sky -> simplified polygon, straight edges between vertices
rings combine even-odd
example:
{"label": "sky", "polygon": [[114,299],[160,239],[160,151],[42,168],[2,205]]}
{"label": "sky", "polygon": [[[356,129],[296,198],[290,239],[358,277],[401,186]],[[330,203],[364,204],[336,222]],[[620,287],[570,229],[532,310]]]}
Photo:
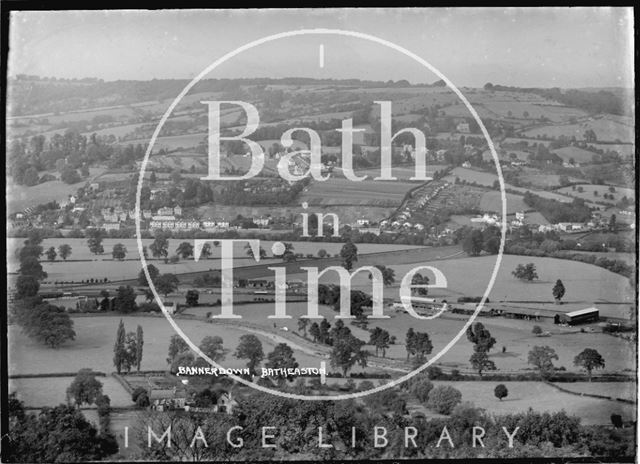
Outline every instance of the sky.
{"label": "sky", "polygon": [[[220,57],[245,44],[269,35],[293,30],[323,28],[339,29],[371,34],[405,48],[427,61],[458,86],[479,87],[488,82],[517,86],[578,88],[585,87],[633,87],[633,11],[629,8],[562,8],[313,9],[301,10],[206,10],[13,12],[10,23],[9,75],[26,74],[63,78],[97,77],[108,81],[121,79],[142,80],[170,78],[191,79]],[[412,83],[434,82],[437,76],[398,51],[359,38],[330,35],[311,34],[276,40],[239,54],[208,74],[209,78],[250,77],[317,77],[407,80]],[[321,66],[320,49],[321,44],[324,51]]]}

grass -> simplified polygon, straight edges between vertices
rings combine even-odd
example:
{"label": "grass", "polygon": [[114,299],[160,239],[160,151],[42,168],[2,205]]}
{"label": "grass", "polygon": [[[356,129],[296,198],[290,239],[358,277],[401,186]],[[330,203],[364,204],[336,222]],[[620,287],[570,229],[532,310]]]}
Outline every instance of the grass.
{"label": "grass", "polygon": [[[480,202],[480,209],[483,211],[501,213],[502,211],[502,201],[501,192],[495,191],[483,193]],[[507,214],[511,214],[529,209],[529,207],[523,203],[523,196],[506,193],[507,205]]]}
{"label": "grass", "polygon": [[[8,341],[9,375],[44,373],[73,372],[85,367],[107,373],[114,372],[112,349],[119,321],[123,319],[127,331],[135,331],[138,324],[142,326],[144,333],[144,348],[142,366],[142,370],[163,370],[167,368],[166,358],[170,337],[176,333],[163,316],[154,317],[126,316],[110,316],[78,317],[73,319],[76,339],[55,350],[43,346],[24,336],[16,325],[9,326]],[[238,345],[240,336],[250,332],[225,325],[217,325],[195,320],[177,320],[178,325],[193,342],[197,344],[206,336],[220,336],[224,341],[225,348],[231,350],[222,364],[226,367],[245,367],[246,361],[235,358],[232,353]],[[319,366],[320,359],[297,350],[294,355],[301,366],[312,367]],[[266,354],[273,350],[276,343],[274,339],[258,334]]]}
{"label": "grass", "polygon": [[346,179],[333,177],[323,182],[313,182],[302,194],[300,200],[306,201],[311,205],[346,205],[389,207],[399,206],[407,192],[417,185],[413,183],[394,181],[383,182],[379,181],[367,180],[360,182],[353,182]]}
{"label": "grass", "polygon": [[[46,378],[9,379],[9,392],[18,391],[19,398],[24,402],[26,406],[33,407],[55,406],[61,403],[66,403],[66,390],[73,381],[73,377],[50,377]],[[97,378],[103,385],[103,393],[110,397],[112,407],[127,407],[132,405],[131,397],[117,380],[110,376]]]}
{"label": "grass", "polygon": [[[483,186],[492,187],[494,182],[499,179],[497,175],[489,172],[479,171],[458,167],[453,169],[450,175],[446,176],[444,179],[453,183],[457,177],[468,182],[475,182]],[[516,191],[523,194],[528,191],[544,198],[552,199],[563,202],[571,202],[574,200],[567,196],[542,190],[529,189],[518,187],[505,183],[505,188],[511,190]]]}
{"label": "grass", "polygon": [[[599,201],[614,204],[620,201],[625,196],[630,200],[635,199],[635,191],[630,188],[615,187],[615,192],[610,192],[609,187],[605,185],[583,184],[576,185],[575,191],[572,187],[564,187],[557,190],[557,192],[578,197],[588,201]],[[609,195],[613,195],[614,199],[613,200],[604,198],[605,193]],[[578,187],[582,187],[582,192],[578,191]],[[594,192],[598,192],[598,196],[594,196]]]}
{"label": "grass", "polygon": [[629,124],[625,121],[612,116],[605,115],[598,117],[584,120],[574,124],[554,125],[542,126],[527,130],[523,135],[534,138],[538,136],[553,138],[558,138],[563,135],[569,138],[575,136],[577,140],[584,140],[584,133],[591,128],[595,132],[598,141],[603,141],[614,142],[618,140],[625,143],[633,142],[634,138],[634,134],[633,123]]}
{"label": "grass", "polygon": [[[636,420],[635,406],[611,401],[577,396],[561,392],[541,382],[445,382],[435,381],[434,385],[450,385],[462,392],[462,401],[469,401],[495,415],[503,415],[524,412],[531,408],[538,412],[554,412],[564,409],[567,414],[580,417],[583,425],[602,424],[610,424],[610,414],[615,413],[621,414],[624,420]],[[499,383],[503,383],[507,388],[509,393],[507,397],[501,401],[494,396],[494,388]],[[606,395],[606,385],[600,386]],[[628,384],[621,384],[628,388],[634,388]],[[562,384],[563,388],[574,384]]]}

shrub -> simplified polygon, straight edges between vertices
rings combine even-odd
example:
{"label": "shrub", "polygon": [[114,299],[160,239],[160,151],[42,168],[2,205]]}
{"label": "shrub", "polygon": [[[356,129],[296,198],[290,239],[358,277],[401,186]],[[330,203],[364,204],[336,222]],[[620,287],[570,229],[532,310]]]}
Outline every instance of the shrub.
{"label": "shrub", "polygon": [[461,402],[462,396],[461,392],[453,387],[449,386],[438,386],[431,390],[428,396],[427,407],[440,414],[449,415],[455,406]]}
{"label": "shrub", "polygon": [[146,393],[146,389],[143,387],[138,387],[134,389],[131,395],[132,399],[133,402],[137,402],[138,397],[143,393],[147,394]]}
{"label": "shrub", "polygon": [[430,380],[436,380],[443,377],[443,373],[441,369],[439,367],[435,366],[431,366],[426,369],[427,375]]}
{"label": "shrub", "polygon": [[534,325],[532,331],[532,332],[534,335],[538,335],[542,334],[543,331],[541,327],[537,325]]}
{"label": "shrub", "polygon": [[412,384],[411,389],[411,393],[416,399],[422,403],[427,402],[429,397],[429,393],[433,390],[434,386],[429,380],[425,379],[420,379]]}

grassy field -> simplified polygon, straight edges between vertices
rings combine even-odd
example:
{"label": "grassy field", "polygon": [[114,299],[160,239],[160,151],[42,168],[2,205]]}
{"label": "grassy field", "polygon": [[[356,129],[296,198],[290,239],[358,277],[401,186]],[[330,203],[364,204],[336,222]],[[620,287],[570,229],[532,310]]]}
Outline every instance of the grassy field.
{"label": "grassy field", "polygon": [[[56,350],[50,349],[33,341],[21,333],[20,329],[14,325],[9,326],[8,339],[9,375],[44,373],[73,372],[85,367],[108,373],[114,371],[112,360],[112,349],[121,316],[74,317],[74,329],[77,335],[74,341],[68,342]],[[144,351],[142,365],[142,370],[163,370],[167,368],[166,358],[170,337],[176,333],[164,317],[148,317],[124,316],[123,320],[127,331],[135,331],[138,324],[142,326],[144,333]],[[234,358],[233,352],[238,345],[240,336],[252,332],[225,325],[217,325],[195,320],[177,320],[178,324],[189,338],[198,345],[204,336],[220,336],[224,341],[224,347],[230,350],[222,364],[226,367],[243,368],[247,361]],[[298,350],[294,354],[300,366],[313,367],[319,366],[320,358]],[[265,354],[269,353],[280,340],[276,340],[272,337],[257,335],[262,343]]]}
{"label": "grassy field", "polygon": [[[393,182],[408,181],[410,178],[415,176],[415,168],[410,166],[392,166],[392,175],[398,178],[398,181]],[[358,176],[369,175],[371,179],[380,176],[380,169],[373,168],[371,169],[359,170],[355,171]],[[436,165],[430,164],[426,166],[427,176],[432,176],[434,172],[446,168],[446,165]]]}
{"label": "grassy field", "polygon": [[596,153],[577,147],[573,146],[569,146],[554,150],[553,149],[553,153],[559,156],[565,162],[571,162],[571,160],[577,163],[584,164],[592,162],[592,161]]}
{"label": "grassy field", "polygon": [[[18,391],[20,400],[24,401],[26,406],[33,407],[55,406],[61,403],[66,403],[66,390],[73,381],[73,377],[48,377],[46,378],[31,378],[9,379],[9,392]],[[96,377],[103,385],[103,393],[110,397],[112,407],[128,407],[133,405],[131,398],[122,385],[114,377]]]}
{"label": "grassy field", "polygon": [[[585,307],[606,303],[632,304],[632,292],[627,278],[596,266],[580,262],[550,258],[527,257],[512,255],[504,255],[492,290],[489,296],[491,301],[531,302],[532,305],[549,304],[554,308],[551,290],[556,280],[561,278],[567,291],[563,300],[566,305],[573,304]],[[434,288],[429,291],[430,296],[439,299],[455,300],[461,296],[483,296],[498,256],[484,256],[486,257],[452,259],[434,262],[430,264],[443,272],[447,279],[447,288]],[[394,265],[391,259],[383,264],[394,269],[396,282],[393,286],[386,287],[384,291],[387,298],[398,298],[399,285],[403,276],[419,264],[410,264]],[[511,274],[519,263],[535,263],[539,279],[531,282],[524,282],[517,279]],[[367,274],[363,272],[353,277],[352,288],[370,292],[371,284]],[[336,273],[328,273],[320,278],[320,283],[337,283]],[[617,312],[620,308],[603,306],[603,315],[610,311]],[[305,279],[304,274],[295,274],[290,278]],[[433,279],[432,274],[428,271],[424,272]],[[564,310],[566,306],[554,309]]]}
{"label": "grassy field", "polygon": [[[483,211],[501,213],[502,211],[502,201],[501,192],[497,191],[491,191],[483,194],[480,201],[480,209]],[[507,205],[507,214],[511,214],[529,209],[529,207],[523,203],[522,196],[509,193],[506,193]]]}
{"label": "grassy field", "polygon": [[361,182],[354,182],[333,177],[323,182],[313,182],[302,194],[300,200],[306,201],[311,205],[321,205],[325,206],[336,205],[346,205],[388,207],[396,207],[400,205],[407,191],[415,187],[415,183],[392,181],[387,182],[368,180]]}
{"label": "grassy field", "polygon": [[[51,246],[57,247],[62,243],[69,243],[73,248],[71,259],[87,259],[91,261],[75,262],[66,262],[59,260],[52,262],[42,262],[43,268],[48,274],[47,281],[52,282],[64,280],[79,281],[92,278],[97,279],[121,280],[136,277],[141,269],[137,247],[134,239],[109,239],[104,241],[105,254],[101,255],[90,255],[84,239],[47,239],[42,243],[45,250]],[[169,263],[165,264],[163,260],[151,259],[150,263],[157,267],[160,272],[177,274],[191,272],[220,269],[220,247],[212,247],[212,258],[197,261],[190,258],[173,264]],[[338,243],[293,242],[295,252],[317,256],[318,250],[324,249],[331,255],[337,254],[344,244]],[[418,248],[410,245],[394,245],[358,244],[358,250],[361,255],[378,252]],[[244,243],[235,243],[234,248],[234,267],[252,266],[257,264],[255,260],[247,256]],[[115,243],[124,243],[128,251],[128,261],[113,261],[110,252]],[[260,243],[267,253],[268,258],[261,259],[260,264],[277,264],[283,261],[273,258],[271,248],[273,241],[261,241]],[[183,240],[171,239],[169,249],[172,256],[178,244],[185,241],[193,244],[193,240]],[[17,266],[14,252],[8,251],[12,258],[9,265],[9,272],[16,270]],[[19,242],[7,250],[17,250],[21,242]],[[152,241],[148,239],[142,242],[146,245],[150,245]]]}
{"label": "grassy field", "polygon": [[[473,170],[460,167],[457,167],[444,179],[453,183],[457,177],[468,182],[475,182],[483,186],[492,187],[494,182],[498,180],[498,176],[492,173]],[[546,198],[564,202],[570,202],[574,200],[569,197],[555,193],[541,190],[536,190],[517,187],[509,184],[505,184],[505,188],[519,192],[523,194],[528,190],[537,195]]]}
{"label": "grassy field", "polygon": [[[469,401],[495,415],[504,415],[513,413],[524,412],[531,408],[539,412],[554,412],[564,409],[568,415],[574,415],[580,417],[584,425],[601,424],[610,424],[610,414],[615,413],[621,414],[624,420],[636,420],[635,405],[626,404],[610,401],[577,396],[561,392],[541,382],[445,382],[435,381],[435,385],[450,385],[462,392],[462,401]],[[507,397],[500,402],[494,395],[494,388],[499,383],[503,383],[507,388],[509,393]],[[620,384],[626,388],[633,388],[634,386],[627,384]],[[572,384],[561,384],[565,388]],[[607,388],[603,384],[601,388]]]}
{"label": "grassy field", "polygon": [[[576,185],[575,191],[572,187],[564,187],[555,191],[559,193],[570,195],[582,198],[588,201],[600,201],[613,204],[618,202],[625,196],[632,201],[635,197],[635,191],[630,188],[615,187],[615,192],[610,192],[608,187],[603,185],[585,184]],[[604,198],[605,193],[609,195],[613,195],[614,199],[613,200]],[[582,187],[582,192],[578,191],[577,187]],[[595,191],[599,194],[597,196],[593,195]]]}
{"label": "grassy field", "polygon": [[[84,186],[87,180],[82,181],[74,184],[67,184],[59,180],[49,181],[30,187],[23,185],[15,185],[7,176],[7,212],[9,213],[22,211],[28,207],[50,202],[54,200],[60,203],[67,202],[70,195],[75,194],[80,187]],[[105,170],[101,168],[90,168],[90,176],[92,177],[100,175]]]}
{"label": "grassy field", "polygon": [[595,133],[599,141],[603,141],[614,142],[618,141],[626,143],[633,142],[634,136],[633,121],[606,115],[588,119],[574,124],[553,125],[537,127],[524,132],[525,136],[534,138],[538,136],[553,138],[558,138],[563,135],[569,138],[575,136],[577,140],[584,140],[584,133],[591,128]]}

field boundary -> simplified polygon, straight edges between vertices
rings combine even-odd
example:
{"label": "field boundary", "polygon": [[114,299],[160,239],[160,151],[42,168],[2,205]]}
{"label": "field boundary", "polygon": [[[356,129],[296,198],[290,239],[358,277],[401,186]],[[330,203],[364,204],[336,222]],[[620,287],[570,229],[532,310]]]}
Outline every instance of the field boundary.
{"label": "field boundary", "polygon": [[636,401],[620,398],[602,395],[581,392],[577,392],[563,388],[551,382],[543,381],[546,384],[564,393],[570,394],[576,396],[587,397],[599,399],[605,399],[605,400],[621,402],[629,404],[636,404]]}
{"label": "field boundary", "polygon": [[[79,372],[62,372],[60,373],[49,373],[27,374],[20,374],[8,375],[8,379],[18,379],[41,378],[68,377],[75,377]],[[107,377],[106,373],[98,371],[91,371],[95,376],[102,377]]]}

